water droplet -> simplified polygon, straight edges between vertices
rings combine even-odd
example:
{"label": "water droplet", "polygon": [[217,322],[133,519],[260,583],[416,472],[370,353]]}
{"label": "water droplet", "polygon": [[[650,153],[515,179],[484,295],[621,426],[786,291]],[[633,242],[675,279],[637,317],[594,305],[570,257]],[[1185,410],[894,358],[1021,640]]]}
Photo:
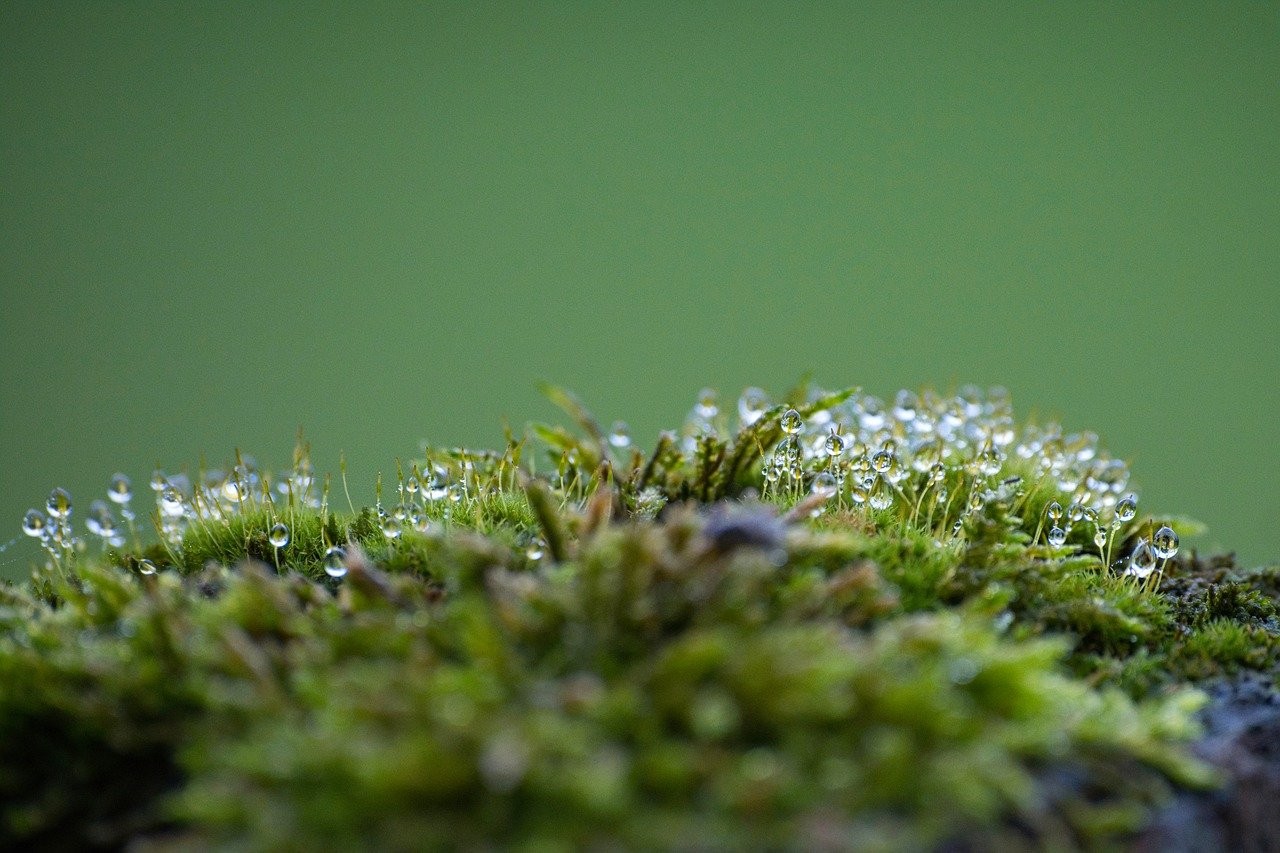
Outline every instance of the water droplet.
{"label": "water droplet", "polygon": [[1130,557],[1125,574],[1134,576],[1140,579],[1145,579],[1155,570],[1157,559],[1156,554],[1146,540],[1140,539]]}
{"label": "water droplet", "polygon": [[870,493],[869,489],[861,482],[855,482],[851,490],[851,495],[852,499],[855,503],[860,505],[866,503],[869,497]]}
{"label": "water droplet", "polygon": [[893,410],[893,415],[899,422],[908,423],[915,419],[919,403],[919,398],[914,392],[904,389],[897,393]]}
{"label": "water droplet", "polygon": [[177,518],[185,515],[185,509],[182,497],[176,488],[168,485],[161,494],[160,508],[163,515],[172,518]]}
{"label": "water droplet", "polygon": [[1098,528],[1095,533],[1094,539],[1093,540],[1096,547],[1101,548],[1105,546],[1107,539],[1107,534],[1105,528]]}
{"label": "water droplet", "polygon": [[710,388],[704,388],[699,392],[694,409],[695,413],[700,417],[706,419],[714,418],[718,414],[719,410],[717,402],[717,394],[715,390]]}
{"label": "water droplet", "polygon": [[630,447],[632,443],[632,439],[630,429],[627,423],[621,420],[616,420],[612,426],[608,438],[609,443],[613,448],[624,449]]}
{"label": "water droplet", "polygon": [[989,445],[979,454],[977,461],[978,472],[984,476],[995,476],[1000,470],[1004,461],[1001,453],[993,447]]}
{"label": "water droplet", "polygon": [[142,558],[137,561],[137,568],[140,573],[144,575],[155,575],[157,572],[157,567],[150,559]]}
{"label": "water droplet", "polygon": [[34,538],[43,538],[46,534],[48,525],[45,515],[37,509],[29,509],[24,516],[22,526],[23,533]]}
{"label": "water droplet", "polygon": [[168,478],[164,471],[160,469],[155,469],[152,474],[149,483],[152,492],[161,493],[168,484]]}
{"label": "water droplet", "polygon": [[537,561],[542,559],[545,549],[545,543],[540,539],[534,539],[527,545],[525,553],[527,558],[532,561]]}
{"label": "water droplet", "polygon": [[788,436],[793,436],[800,433],[803,425],[802,419],[797,410],[793,408],[789,408],[782,415],[780,421],[780,426],[783,433]]}
{"label": "water droplet", "polygon": [[871,467],[877,473],[884,474],[890,471],[894,464],[894,454],[892,450],[881,449],[874,454],[871,459]]}
{"label": "water droplet", "polygon": [[845,439],[840,435],[837,427],[832,427],[829,434],[826,438],[824,447],[827,456],[831,458],[837,458],[842,455],[845,449],[846,445]]}
{"label": "water droplet", "polygon": [[122,473],[116,473],[111,479],[108,491],[108,497],[114,502],[118,504],[127,504],[131,499],[132,495],[130,478],[126,475]]}
{"label": "water droplet", "polygon": [[1063,513],[1061,505],[1058,501],[1052,501],[1047,508],[1046,513],[1049,520],[1055,522],[1061,520]]}
{"label": "water droplet", "polygon": [[46,508],[50,517],[55,518],[67,518],[71,513],[72,506],[70,494],[64,489],[59,487],[52,490],[47,501]]}
{"label": "water droplet", "polygon": [[446,494],[449,501],[453,503],[457,503],[463,498],[463,490],[460,484],[454,483],[447,486]]}
{"label": "water droplet", "polygon": [[838,490],[838,486],[835,475],[827,471],[823,471],[816,475],[811,487],[812,494],[828,498],[834,496]]}
{"label": "water droplet", "polygon": [[868,502],[873,509],[880,510],[888,509],[893,504],[893,494],[888,487],[881,483],[871,492]]}
{"label": "water droplet", "polygon": [[1156,532],[1151,542],[1156,556],[1162,559],[1170,559],[1178,553],[1179,547],[1179,538],[1176,532],[1168,526],[1162,526]]}
{"label": "water droplet", "polygon": [[325,551],[323,561],[324,572],[331,577],[340,578],[347,574],[346,556],[345,549],[340,546],[332,546]]}
{"label": "water droplet", "polygon": [[233,503],[240,503],[247,497],[248,489],[238,475],[233,475],[223,483],[221,490],[224,498]]}
{"label": "water droplet", "polygon": [[739,419],[742,427],[749,427],[758,421],[769,407],[769,398],[763,390],[757,387],[748,387],[742,393],[738,401],[738,409]]}
{"label": "water droplet", "polygon": [[1122,523],[1126,523],[1132,520],[1136,514],[1136,499],[1132,494],[1117,502],[1114,510],[1116,519]]}
{"label": "water droplet", "polygon": [[1066,532],[1060,527],[1054,526],[1049,531],[1047,535],[1047,540],[1050,545],[1054,547],[1059,547],[1063,546],[1066,540]]}
{"label": "water droplet", "polygon": [[279,549],[286,547],[290,540],[290,532],[288,526],[282,522],[276,522],[269,531],[269,540],[274,548]]}
{"label": "water droplet", "polygon": [[396,518],[394,514],[392,514],[383,519],[382,526],[382,531],[385,537],[389,539],[396,539],[400,537],[402,530],[401,521]]}
{"label": "water droplet", "polygon": [[1080,522],[1084,516],[1084,505],[1078,502],[1074,502],[1069,506],[1067,514],[1069,521],[1073,523]]}
{"label": "water droplet", "polygon": [[942,483],[945,479],[947,470],[945,464],[939,461],[932,464],[929,469],[929,474],[930,480],[934,483]]}

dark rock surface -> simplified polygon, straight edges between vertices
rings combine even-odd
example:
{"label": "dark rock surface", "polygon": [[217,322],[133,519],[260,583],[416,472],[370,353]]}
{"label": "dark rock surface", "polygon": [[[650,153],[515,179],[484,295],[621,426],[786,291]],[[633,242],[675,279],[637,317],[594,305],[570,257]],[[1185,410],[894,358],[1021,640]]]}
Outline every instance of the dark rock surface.
{"label": "dark rock surface", "polygon": [[1222,790],[1206,793],[1183,793],[1159,813],[1156,820],[1137,840],[1134,850],[1188,853],[1215,851],[1280,851],[1280,693],[1265,676],[1252,673],[1207,688],[1212,700],[1203,712],[1205,736],[1195,749],[1200,756],[1220,769],[1228,780]]}

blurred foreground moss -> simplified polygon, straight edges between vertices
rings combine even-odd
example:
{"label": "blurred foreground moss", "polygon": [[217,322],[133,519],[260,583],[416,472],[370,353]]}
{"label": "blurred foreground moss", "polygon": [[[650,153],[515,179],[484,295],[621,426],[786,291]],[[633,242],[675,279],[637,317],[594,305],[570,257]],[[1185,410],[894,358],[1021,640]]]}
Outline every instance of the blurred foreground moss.
{"label": "blurred foreground moss", "polygon": [[[1071,502],[1061,477],[1037,473],[1038,459],[950,447],[920,482],[899,477],[892,502],[877,510],[818,479],[841,454],[812,455],[787,490],[770,478],[768,448],[786,447],[787,411],[773,406],[736,431],[708,429],[686,442],[667,435],[647,454],[608,436],[570,395],[557,394],[582,431],[537,427],[544,463],[521,459],[525,443],[511,439],[503,453],[433,452],[398,477],[396,507],[337,514],[328,502],[235,489],[232,502],[192,513],[180,536],[110,548],[98,556],[56,549],[26,587],[0,586],[0,838],[7,847],[175,849],[779,849],[1104,848],[1124,843],[1173,790],[1214,785],[1214,775],[1187,750],[1203,696],[1193,682],[1245,669],[1274,672],[1278,640],[1275,576],[1180,556],[1165,561],[1157,586],[1113,570],[1082,535],[1046,546],[1041,528],[1052,501]],[[795,399],[802,418],[847,405],[848,393]],[[1142,530],[1139,518],[1110,528],[1127,549]],[[288,528],[287,545],[272,543],[275,525]]]}

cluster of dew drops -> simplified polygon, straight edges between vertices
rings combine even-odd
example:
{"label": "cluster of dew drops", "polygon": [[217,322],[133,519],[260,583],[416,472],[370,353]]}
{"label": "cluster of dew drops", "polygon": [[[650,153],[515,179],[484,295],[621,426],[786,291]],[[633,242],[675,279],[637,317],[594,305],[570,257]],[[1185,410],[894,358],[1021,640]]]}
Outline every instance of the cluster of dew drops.
{"label": "cluster of dew drops", "polygon": [[[901,389],[890,403],[860,391],[831,407],[813,409],[806,418],[796,408],[776,409],[765,390],[750,386],[737,399],[736,430],[750,428],[767,415],[777,417],[781,437],[762,457],[762,498],[784,499],[813,494],[843,507],[879,512],[897,507],[912,521],[933,530],[934,520],[957,519],[939,535],[959,536],[968,517],[995,503],[1017,508],[1028,492],[1021,475],[1001,476],[1011,456],[1023,462],[1019,469],[1049,480],[1068,501],[1048,504],[1035,537],[1058,549],[1064,546],[1075,525],[1085,525],[1106,564],[1141,581],[1178,553],[1178,535],[1167,525],[1139,540],[1127,558],[1111,563],[1111,548],[1121,528],[1137,516],[1137,498],[1130,490],[1128,465],[1103,451],[1094,432],[1065,433],[1058,424],[1016,426],[1008,393],[1000,387],[984,391],[969,384],[950,395]],[[177,548],[189,524],[229,518],[246,505],[274,508],[279,502],[324,511],[329,487],[320,488],[307,454],[299,453],[291,469],[273,481],[250,456],[239,456],[232,469],[203,471],[196,480],[155,470],[149,483],[155,502],[152,518],[163,542]],[[442,504],[446,520],[452,506],[482,491],[475,464],[494,454],[459,451],[458,471],[432,461],[397,480],[397,503],[385,510],[379,493],[376,509],[382,532],[391,541],[408,528],[426,534],[434,524],[429,506]],[[118,472],[109,481],[105,498],[92,501],[85,522],[86,531],[106,546],[140,545],[131,479]],[[54,488],[43,510],[28,509],[21,525],[55,560],[85,546],[71,529],[72,499],[64,488]],[[703,437],[732,438],[731,426],[714,390],[703,389],[685,420],[678,446],[692,459]],[[323,562],[326,573],[338,579],[347,573],[344,544],[327,542]],[[290,543],[290,529],[283,516],[274,522],[267,537],[277,554]],[[606,439],[620,451],[633,445],[629,428],[618,420]],[[527,543],[530,560],[540,559],[546,544],[536,538]],[[137,565],[143,574],[154,574],[156,566],[144,558]],[[829,396],[819,388],[810,390],[810,404]]]}
{"label": "cluster of dew drops", "polygon": [[[157,468],[148,483],[154,496],[154,510],[149,514],[162,541],[172,548],[179,548],[189,526],[208,521],[224,521],[249,506],[259,508],[298,507],[325,511],[329,486],[319,487],[308,455],[297,455],[293,468],[277,480],[259,470],[253,458],[244,454],[230,471],[206,470],[194,481],[185,474],[168,474]],[[448,482],[450,471],[445,465],[434,464],[421,471],[416,465],[411,476],[399,482],[400,502],[390,510],[383,509],[380,498],[376,510],[384,537],[396,540],[407,526],[423,534],[432,528],[427,506],[435,501],[445,505],[444,516],[449,517],[449,507],[466,498],[468,481]],[[131,541],[137,548],[141,546],[132,482],[126,474],[118,473],[112,476],[106,492],[109,502],[97,498],[91,503],[84,524],[85,531],[105,547],[119,548]],[[55,563],[86,547],[86,538],[75,535],[72,525],[72,497],[65,488],[53,488],[43,510],[32,508],[24,514],[21,531],[38,541]],[[329,577],[342,578],[347,572],[346,546],[327,542],[322,564]],[[268,531],[267,538],[277,555],[291,543],[291,531],[282,510]],[[150,559],[139,559],[136,566],[142,574],[155,574],[158,569]],[[110,504],[118,508],[119,522]]]}
{"label": "cluster of dew drops", "polygon": [[[931,527],[934,518],[949,519],[958,510],[949,535],[960,536],[966,518],[997,502],[1017,506],[1028,494],[1021,475],[1001,476],[1011,455],[1022,462],[1018,470],[1030,469],[1068,497],[1066,510],[1058,500],[1047,505],[1041,530],[1048,545],[1062,548],[1075,525],[1086,524],[1102,559],[1124,574],[1144,579],[1178,552],[1178,536],[1172,528],[1163,525],[1149,538],[1140,538],[1129,556],[1113,564],[1109,547],[1122,527],[1137,516],[1137,499],[1131,490],[1128,464],[1105,453],[1093,432],[1066,433],[1057,423],[1016,425],[1008,392],[999,386],[985,391],[970,384],[951,395],[900,389],[890,403],[859,391],[833,407],[815,409],[805,418],[793,407],[778,414],[781,439],[762,456],[763,497],[814,494],[839,505],[880,511],[904,504],[910,519]],[[691,457],[702,435],[726,436],[728,424],[713,389],[703,389],[686,419],[682,434],[682,450]],[[737,400],[737,428],[741,430],[756,424],[774,407],[765,390],[750,386]],[[828,396],[824,390],[809,391],[810,405]],[[962,485],[949,492],[947,483]]]}

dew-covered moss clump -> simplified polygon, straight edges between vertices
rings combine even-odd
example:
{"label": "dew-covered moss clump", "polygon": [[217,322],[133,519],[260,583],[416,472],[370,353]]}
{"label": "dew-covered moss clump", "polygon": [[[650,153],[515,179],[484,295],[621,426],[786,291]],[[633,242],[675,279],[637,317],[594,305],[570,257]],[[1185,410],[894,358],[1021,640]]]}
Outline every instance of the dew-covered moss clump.
{"label": "dew-covered moss clump", "polygon": [[1280,641],[1277,575],[1194,558],[1177,541],[1189,523],[1138,511],[1125,464],[1104,454],[1095,436],[1015,421],[1004,393],[900,393],[890,405],[854,391],[831,394],[802,386],[777,404],[750,388],[730,414],[704,391],[683,429],[638,448],[622,422],[606,430],[566,392],[549,389],[571,426],[536,426],[493,451],[434,448],[385,477],[374,508],[351,507],[343,483],[313,473],[304,445],[278,477],[239,454],[228,470],[154,476],[148,491],[118,475],[79,525],[62,490],[22,522],[48,555],[27,584],[0,587],[0,841],[5,847],[175,849],[944,849],[1100,848],[1126,844],[1174,792],[1210,788],[1222,779],[1190,750],[1207,682],[1248,669],[1273,674]]}

